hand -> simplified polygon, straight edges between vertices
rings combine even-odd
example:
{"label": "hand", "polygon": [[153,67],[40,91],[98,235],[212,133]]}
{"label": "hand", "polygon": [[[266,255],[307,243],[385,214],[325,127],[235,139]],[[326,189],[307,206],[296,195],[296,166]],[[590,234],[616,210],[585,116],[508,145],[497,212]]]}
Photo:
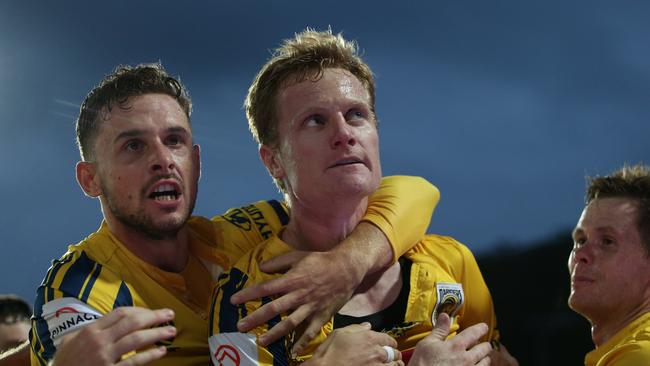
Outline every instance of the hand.
{"label": "hand", "polygon": [[341,253],[335,251],[325,252],[303,252],[295,251],[274,258],[259,267],[266,272],[276,272],[291,268],[284,276],[244,289],[231,297],[231,303],[240,304],[254,299],[277,294],[284,295],[256,310],[238,322],[238,331],[245,332],[267,322],[271,318],[295,309],[292,313],[267,332],[258,338],[258,342],[265,346],[287,334],[307,319],[309,323],[294,346],[295,352],[300,352],[317,333],[320,329],[349,299],[361,280],[360,276],[347,265],[349,259],[343,258]]}
{"label": "hand", "polygon": [[445,340],[449,333],[451,320],[447,314],[442,313],[438,318],[435,326],[430,335],[418,342],[413,355],[409,362],[409,366],[457,366],[476,365],[485,366],[490,365],[490,359],[488,356],[492,348],[488,342],[477,343],[481,337],[487,333],[488,327],[483,323],[476,324],[470,327],[465,329],[450,340]]}
{"label": "hand", "polygon": [[50,366],[67,365],[79,366],[84,365],[107,365],[130,366],[142,365],[161,358],[166,354],[166,347],[151,348],[135,354],[121,361],[124,354],[150,346],[157,342],[176,336],[176,330],[173,326],[153,327],[159,324],[173,320],[174,316],[173,311],[168,309],[152,310],[135,307],[120,307],[94,322],[64,337]]}
{"label": "hand", "polygon": [[270,273],[290,269],[284,276],[243,290],[231,297],[232,304],[239,304],[265,296],[282,295],[282,296],[256,310],[238,323],[238,331],[245,332],[263,324],[275,316],[295,310],[257,340],[263,345],[267,345],[287,334],[304,321],[307,323],[301,336],[294,344],[294,349],[300,352],[319,331],[322,326],[347,302],[366,275],[385,268],[389,265],[393,256],[391,245],[382,231],[372,224],[361,222],[349,236],[336,247],[328,252],[293,252],[282,255],[260,265],[261,270]]}
{"label": "hand", "polygon": [[391,337],[384,333],[373,332],[369,323],[357,324],[334,330],[316,350],[312,358],[302,364],[306,366],[335,365],[380,365],[405,366],[401,359],[401,354],[398,350],[394,350],[395,358],[389,362],[387,359],[387,352],[382,346],[386,346],[394,348],[397,347],[397,342]]}
{"label": "hand", "polygon": [[518,361],[511,355],[509,353],[506,348],[503,344],[499,344],[498,348],[493,349],[489,356],[491,361],[490,366],[519,366]]}

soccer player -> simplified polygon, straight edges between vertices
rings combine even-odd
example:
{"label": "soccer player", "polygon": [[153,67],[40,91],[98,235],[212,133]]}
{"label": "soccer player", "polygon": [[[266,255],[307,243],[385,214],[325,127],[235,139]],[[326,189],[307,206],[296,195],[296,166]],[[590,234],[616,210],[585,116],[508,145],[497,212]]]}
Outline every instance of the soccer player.
{"label": "soccer player", "polygon": [[590,179],[586,195],[586,206],[573,232],[574,246],[568,261],[571,283],[571,290],[568,302],[572,309],[586,318],[591,324],[592,338],[596,348],[585,356],[585,366],[627,366],[650,365],[650,167],[643,165],[625,166],[610,175]]}
{"label": "soccer player", "polygon": [[[224,269],[255,244],[279,231],[288,216],[282,205],[274,201],[262,201],[211,219],[191,216],[196,197],[200,168],[200,149],[193,141],[190,120],[191,103],[186,91],[179,81],[167,75],[160,65],[142,65],[137,67],[119,67],[89,93],[82,105],[77,124],[77,137],[82,160],[76,167],[76,177],[85,195],[99,199],[104,219],[99,228],[53,263],[37,291],[31,335],[31,365],[44,365],[55,356],[54,365],[139,365],[152,361],[156,365],[206,365],[209,361],[207,339],[207,310],[212,286]],[[392,257],[389,237],[398,254],[417,240],[418,233],[425,230],[435,202],[435,191],[421,180],[405,179],[373,197],[376,207],[368,210],[361,240],[344,242],[335,250],[305,257],[316,266],[309,268],[298,266],[288,274],[291,282],[286,288],[289,296],[297,290],[311,289],[310,296],[297,299],[291,306],[299,309],[305,305],[307,316],[327,308],[330,297],[350,294],[366,273],[378,269]],[[418,192],[416,200],[425,199],[424,209],[410,202],[412,192],[402,193],[406,185]],[[312,274],[329,277],[329,287],[311,280]],[[403,215],[394,202],[406,201],[410,213]],[[368,237],[379,240],[380,250],[365,244]],[[338,264],[336,272],[328,271],[327,267],[332,260]]]}
{"label": "soccer player", "polygon": [[[268,319],[268,324],[256,327],[243,326],[236,321],[256,309],[268,307],[272,296],[250,301],[242,292],[231,304],[230,298],[236,291],[275,277],[260,270],[259,263],[291,250],[327,251],[348,235],[359,222],[368,205],[368,198],[377,188],[382,177],[379,153],[373,76],[368,66],[356,55],[356,45],[329,31],[317,32],[308,29],[285,41],[261,69],[249,90],[245,105],[251,131],[258,142],[260,156],[270,174],[283,192],[290,211],[289,223],[279,235],[274,235],[241,258],[220,282],[213,296],[210,344],[213,363],[220,364],[227,359],[236,359],[238,365],[270,365],[309,361],[319,364],[327,362],[309,360],[319,344],[334,330],[353,324],[368,322],[374,331],[382,331],[395,337],[398,348],[406,359],[417,343],[431,331],[438,316],[443,313],[450,315],[452,335],[481,321],[488,325],[484,341],[497,341],[496,320],[490,295],[473,256],[467,247],[448,237],[428,235],[386,269],[366,278],[355,294],[327,324],[314,332],[297,332],[275,342],[256,342],[257,337],[282,319],[278,316]],[[398,353],[380,339],[375,345],[357,348],[358,356],[366,356],[357,364],[398,363]],[[489,363],[480,351],[475,362]],[[307,344],[306,339],[316,338]]]}

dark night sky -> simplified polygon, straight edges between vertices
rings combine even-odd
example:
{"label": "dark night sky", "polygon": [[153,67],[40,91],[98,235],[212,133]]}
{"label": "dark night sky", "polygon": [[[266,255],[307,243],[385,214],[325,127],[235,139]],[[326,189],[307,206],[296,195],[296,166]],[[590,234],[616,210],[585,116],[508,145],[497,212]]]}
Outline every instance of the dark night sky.
{"label": "dark night sky", "polygon": [[626,163],[649,162],[650,108],[650,3],[637,2],[633,5],[602,1],[565,1],[525,2],[512,0],[482,1],[328,1],[321,4],[304,1],[118,1],[95,3],[77,1],[37,2],[11,0],[0,3],[0,197],[5,204],[0,217],[3,251],[0,261],[0,293],[14,292],[30,299],[51,261],[100,225],[99,203],[83,196],[74,179],[74,165],[79,158],[74,142],[74,121],[84,95],[116,65],[161,61],[171,74],[180,76],[194,99],[193,123],[196,140],[202,146],[203,172],[196,214],[212,215],[249,201],[279,197],[257,157],[257,149],[247,129],[242,104],[249,82],[279,42],[308,26],[323,30],[327,26],[358,42],[377,77],[377,99],[384,173],[421,175],[439,187],[443,195],[431,224],[431,231],[454,236],[480,254],[504,242],[522,246],[575,224],[582,206],[585,175],[604,174]]}

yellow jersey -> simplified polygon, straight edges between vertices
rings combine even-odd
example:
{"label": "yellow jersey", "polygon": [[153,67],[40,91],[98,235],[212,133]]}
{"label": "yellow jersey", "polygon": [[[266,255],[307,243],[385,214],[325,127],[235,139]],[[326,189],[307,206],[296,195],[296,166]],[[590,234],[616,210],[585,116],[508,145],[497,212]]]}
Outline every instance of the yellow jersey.
{"label": "yellow jersey", "polygon": [[650,312],[642,315],[633,321],[602,345],[587,354],[585,358],[585,366],[645,366],[650,365]]}
{"label": "yellow jersey", "polygon": [[[385,331],[398,340],[398,349],[408,354],[422,338],[429,334],[439,313],[446,312],[452,317],[451,336],[455,335],[458,331],[480,322],[485,322],[490,330],[483,340],[498,341],[499,336],[496,326],[496,319],[491,296],[473,256],[467,247],[449,237],[428,234],[412,249],[403,256],[411,262],[408,297],[402,323]],[[213,295],[210,316],[211,323],[209,342],[214,365],[233,363],[240,365],[283,365],[302,362],[310,358],[316,348],[333,330],[333,320],[322,327],[320,333],[311,343],[304,353],[294,358],[289,357],[294,335],[290,335],[266,347],[256,345],[256,338],[280,321],[280,317],[273,318],[264,327],[259,327],[246,334],[237,332],[237,321],[271,300],[267,298],[240,305],[232,305],[229,301],[230,296],[239,290],[278,276],[259,271],[259,263],[291,250],[290,246],[277,237],[273,237],[258,246],[239,260],[219,283]]]}
{"label": "yellow jersey", "polygon": [[[207,338],[208,330],[208,306],[211,291],[218,277],[245,253],[264,240],[274,236],[288,221],[289,217],[285,205],[273,200],[260,202],[227,211],[224,215],[212,218],[192,217],[188,222],[190,237],[190,253],[188,265],[181,273],[166,272],[143,261],[128,250],[109,230],[105,223],[94,233],[76,245],[69,246],[67,253],[53,262],[37,292],[30,336],[32,365],[44,365],[51,359],[62,336],[121,306],[137,306],[154,309],[171,308],[176,314],[174,322],[178,332],[174,339],[164,343],[168,351],[164,358],[151,364],[156,366],[175,365],[206,365],[209,361]],[[401,255],[419,239],[426,229],[439,197],[437,189],[421,177],[385,177],[380,187],[370,198],[369,207],[364,219],[382,230],[393,246],[395,256]]]}

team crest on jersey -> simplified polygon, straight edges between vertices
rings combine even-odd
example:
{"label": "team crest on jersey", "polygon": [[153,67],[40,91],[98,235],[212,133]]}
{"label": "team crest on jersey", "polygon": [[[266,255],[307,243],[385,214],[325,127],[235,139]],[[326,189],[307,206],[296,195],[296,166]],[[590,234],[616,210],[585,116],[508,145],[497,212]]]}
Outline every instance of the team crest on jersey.
{"label": "team crest on jersey", "polygon": [[436,286],[437,296],[437,300],[435,308],[432,314],[432,323],[435,327],[436,320],[439,314],[443,313],[447,313],[450,317],[452,321],[460,309],[464,302],[464,292],[461,284],[457,283],[437,283]]}
{"label": "team crest on jersey", "polygon": [[221,333],[214,335],[209,338],[210,354],[214,366],[255,366],[259,365],[258,358],[258,353],[255,335],[251,334],[231,332],[233,333]]}
{"label": "team crest on jersey", "polygon": [[103,315],[89,305],[75,298],[60,298],[47,303],[43,305],[43,317],[47,323],[51,338],[55,346],[59,345],[61,337],[74,329],[90,324]]}

